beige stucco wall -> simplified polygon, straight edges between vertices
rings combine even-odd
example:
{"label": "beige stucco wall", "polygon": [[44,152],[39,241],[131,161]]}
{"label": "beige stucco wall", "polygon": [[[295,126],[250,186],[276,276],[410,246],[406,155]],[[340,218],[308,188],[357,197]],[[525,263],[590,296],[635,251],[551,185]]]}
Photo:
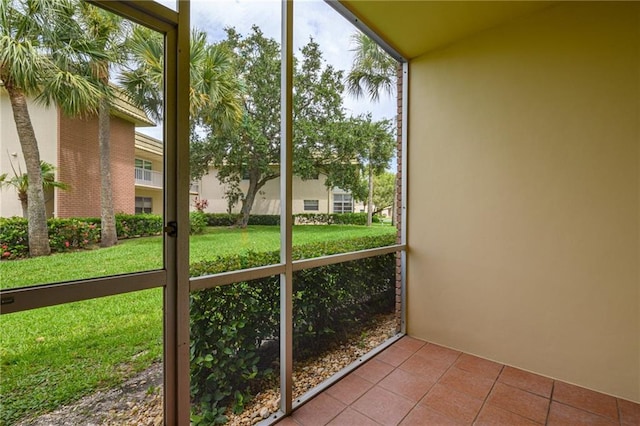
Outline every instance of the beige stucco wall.
{"label": "beige stucco wall", "polygon": [[[8,94],[4,88],[0,86],[0,174],[7,173],[11,177],[13,176],[12,163],[18,172],[18,167],[25,173],[26,168],[15,124]],[[55,108],[47,108],[28,100],[28,108],[38,143],[41,160],[57,165],[57,112]],[[14,188],[3,188],[0,192],[0,217],[22,216],[22,209]],[[51,210],[53,204],[51,200],[48,210]]]}
{"label": "beige stucco wall", "polygon": [[410,65],[408,236],[408,331],[411,335],[627,399],[640,401],[640,208],[640,127],[640,35],[640,3],[565,3],[525,17],[416,58]]}
{"label": "beige stucco wall", "polygon": [[[305,213],[333,213],[333,195],[325,188],[323,174],[319,179],[303,180],[297,176],[293,177],[293,191],[292,209],[294,214]],[[227,202],[224,196],[225,188],[217,179],[217,171],[213,169],[199,181],[200,189],[199,198],[209,201],[207,212],[223,213],[227,212]],[[251,214],[270,214],[275,215],[280,214],[280,179],[273,179],[265,184],[256,197]],[[319,211],[304,211],[304,200],[318,200]],[[240,185],[241,190],[246,192],[248,185],[248,180],[243,180]],[[353,211],[358,212],[365,207],[361,203],[355,203]],[[234,207],[233,212],[238,213],[241,208],[241,201]],[[334,193],[343,193],[344,191],[337,189]],[[193,205],[193,196],[191,202]]]}

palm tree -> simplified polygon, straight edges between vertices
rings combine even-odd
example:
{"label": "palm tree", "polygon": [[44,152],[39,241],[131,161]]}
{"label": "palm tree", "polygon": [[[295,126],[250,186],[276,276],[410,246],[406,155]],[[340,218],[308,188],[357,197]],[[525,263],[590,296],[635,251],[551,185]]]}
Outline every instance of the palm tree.
{"label": "palm tree", "polygon": [[[203,124],[222,129],[236,126],[242,115],[239,80],[234,72],[232,54],[221,46],[208,44],[205,32],[194,29],[192,32],[190,48],[190,113],[192,127]],[[122,73],[119,81],[126,92],[151,118],[161,122],[163,118],[164,47],[162,37],[157,33],[144,27],[136,26],[129,41],[131,56],[128,70]]]}
{"label": "palm tree", "polygon": [[[9,179],[7,173],[0,175],[0,187],[9,186],[14,187],[18,195],[18,199],[20,200],[23,212],[23,217],[27,218],[28,206],[28,192],[29,181],[27,173],[23,173],[19,165],[17,172],[13,164],[11,164],[14,176]],[[40,162],[41,178],[43,186],[43,191],[54,188],[58,188],[64,190],[68,189],[68,185],[60,182],[55,181],[55,168],[52,164],[42,161]]]}
{"label": "palm tree", "polygon": [[[125,49],[128,30],[127,21],[116,15],[86,3],[82,2],[79,8],[82,25],[88,35],[93,38],[97,46],[104,53],[103,57],[90,60],[102,84],[108,87],[110,76],[110,67],[113,63],[117,64],[124,62],[126,55]],[[113,191],[111,175],[110,138],[110,109],[113,98],[110,94],[101,98],[98,113],[98,132],[99,158],[101,181],[101,247],[109,247],[117,244],[117,237],[113,199]]]}
{"label": "palm tree", "polygon": [[352,41],[355,46],[352,50],[355,54],[351,69],[347,76],[347,86],[349,93],[357,97],[361,97],[366,92],[371,100],[375,101],[379,100],[381,91],[392,95],[396,84],[398,63],[390,56],[374,41],[363,33],[359,32],[352,35]]}
{"label": "palm tree", "polygon": [[96,113],[105,88],[95,76],[86,57],[100,58],[102,54],[74,19],[76,8],[70,0],[0,0],[0,79],[9,96],[25,163],[28,183],[28,226],[29,250],[31,257],[50,254],[38,144],[27,106],[27,97],[32,97],[46,106],[56,104],[66,114]]}

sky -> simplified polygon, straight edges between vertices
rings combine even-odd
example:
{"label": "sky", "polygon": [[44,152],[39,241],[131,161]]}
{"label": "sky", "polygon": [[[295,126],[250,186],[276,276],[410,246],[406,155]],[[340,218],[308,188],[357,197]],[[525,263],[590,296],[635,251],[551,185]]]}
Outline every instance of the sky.
{"label": "sky", "polygon": [[[210,42],[214,43],[225,38],[224,28],[233,27],[242,35],[247,35],[254,24],[260,27],[265,35],[279,41],[281,37],[281,2],[277,0],[191,0],[191,28],[195,27],[206,32]],[[351,36],[358,30],[322,0],[301,0],[294,2],[294,55],[298,54],[301,47],[308,42],[311,36],[319,44],[325,60],[337,69],[348,72],[353,59]],[[371,113],[374,119],[395,119],[396,109],[395,97],[383,94],[378,102],[372,102],[367,99],[356,99],[345,92],[343,104],[348,115]],[[175,9],[175,0],[163,0],[159,2]]]}

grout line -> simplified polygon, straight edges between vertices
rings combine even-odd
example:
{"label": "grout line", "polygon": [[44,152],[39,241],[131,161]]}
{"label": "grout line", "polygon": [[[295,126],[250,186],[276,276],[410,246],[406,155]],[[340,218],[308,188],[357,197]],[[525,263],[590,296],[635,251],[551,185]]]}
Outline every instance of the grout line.
{"label": "grout line", "polygon": [[549,404],[545,421],[545,425],[547,425],[549,421],[551,406],[552,405],[555,388],[555,384],[556,382],[554,379],[552,382],[552,388],[549,397]]}
{"label": "grout line", "polygon": [[502,366],[491,387],[491,388],[483,400],[483,402],[474,419],[472,422],[472,424],[476,422],[478,418],[480,413],[486,404],[488,399],[492,392],[497,382],[505,367],[504,363]]}

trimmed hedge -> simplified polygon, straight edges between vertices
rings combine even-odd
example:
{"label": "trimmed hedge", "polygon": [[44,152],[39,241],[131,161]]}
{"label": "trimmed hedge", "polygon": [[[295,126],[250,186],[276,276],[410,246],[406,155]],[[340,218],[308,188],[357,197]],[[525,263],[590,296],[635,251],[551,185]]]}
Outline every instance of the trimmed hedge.
{"label": "trimmed hedge", "polygon": [[[207,226],[211,226],[215,227],[222,226],[227,226],[227,227],[236,225],[241,220],[242,216],[241,214],[211,213],[204,213],[207,219]],[[250,215],[248,225],[262,225],[275,226],[280,224],[280,215]]]}
{"label": "trimmed hedge", "polygon": [[[99,243],[101,218],[77,218],[65,219],[55,218],[48,220],[49,235],[52,252],[61,252],[65,251],[83,249]],[[28,242],[27,219],[18,217],[0,218],[0,259],[14,259],[28,256]],[[145,214],[116,214],[116,230],[118,239],[124,239],[158,235],[162,233],[163,223],[161,215]],[[294,215],[294,224],[325,224],[366,225],[366,213],[345,213],[341,214],[300,214]],[[240,214],[192,213],[190,215],[191,234],[203,233],[205,226],[234,226],[241,218]],[[250,215],[249,225],[258,225],[275,226],[280,225],[280,215]]]}
{"label": "trimmed hedge", "polygon": [[[52,252],[62,252],[72,250],[85,249],[100,242],[100,226],[101,222],[99,218],[73,218],[67,219],[53,218],[47,220],[49,235],[49,240]],[[14,259],[28,256],[28,219],[17,217],[11,218],[0,218],[0,247],[2,251],[0,258],[5,259]],[[124,239],[145,236],[159,235],[162,231],[162,217],[158,215],[146,214],[137,215],[123,214],[116,214],[116,231],[119,239]]]}
{"label": "trimmed hedge", "polygon": [[[273,374],[272,367],[277,362],[280,317],[279,304],[279,276],[274,276],[212,288],[192,293],[190,302],[191,322],[191,390],[194,407],[192,418],[194,424],[211,424],[224,422],[224,412],[230,405],[236,413],[240,411],[251,394],[250,389],[261,379]],[[294,272],[293,280],[294,310],[293,316],[294,352],[298,360],[314,355],[332,343],[341,341],[353,328],[379,312],[392,312],[394,308],[395,276],[395,253]],[[280,260],[278,251],[256,253],[252,252],[219,257],[190,265],[190,273],[192,277],[276,263]],[[385,235],[306,245],[294,247],[293,259],[301,259],[389,245],[395,243],[395,235]]]}
{"label": "trimmed hedge", "polygon": [[337,214],[335,213],[331,214],[321,213],[316,214],[312,213],[305,213],[303,214],[298,214],[294,215],[296,225],[297,224],[327,224],[356,225],[366,225],[367,221],[367,213],[341,213]]}
{"label": "trimmed hedge", "polygon": [[[314,213],[293,214],[294,224],[331,224],[354,225],[366,225],[367,217],[367,213],[342,213],[338,214]],[[207,226],[234,226],[239,222],[242,216],[241,214],[231,214],[205,213],[207,220]],[[280,215],[250,215],[248,225],[269,225],[273,226],[280,225]]]}

